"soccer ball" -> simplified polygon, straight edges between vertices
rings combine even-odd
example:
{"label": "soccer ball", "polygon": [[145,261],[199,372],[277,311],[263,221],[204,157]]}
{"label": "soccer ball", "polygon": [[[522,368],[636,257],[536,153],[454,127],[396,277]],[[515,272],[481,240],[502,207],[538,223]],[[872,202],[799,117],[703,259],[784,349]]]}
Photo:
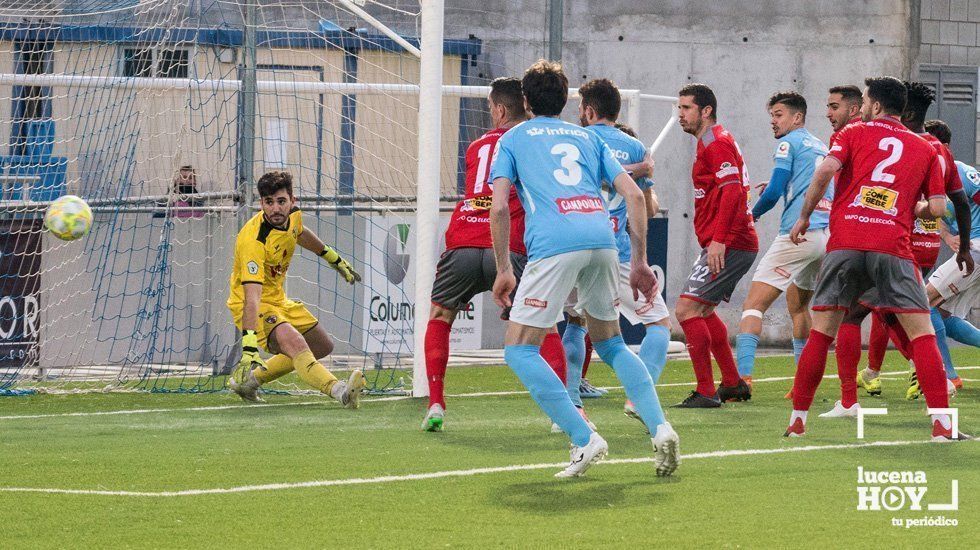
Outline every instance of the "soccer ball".
{"label": "soccer ball", "polygon": [[73,195],[65,195],[55,200],[47,209],[44,216],[44,225],[53,235],[62,240],[69,241],[76,240],[88,234],[93,222],[93,214],[87,203],[82,199]]}

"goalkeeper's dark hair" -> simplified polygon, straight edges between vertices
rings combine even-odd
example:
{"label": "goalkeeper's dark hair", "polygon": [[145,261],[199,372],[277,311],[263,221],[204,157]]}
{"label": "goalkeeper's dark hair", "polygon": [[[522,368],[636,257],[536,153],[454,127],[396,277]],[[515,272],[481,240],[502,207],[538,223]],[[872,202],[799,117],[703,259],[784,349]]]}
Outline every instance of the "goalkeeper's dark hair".
{"label": "goalkeeper's dark hair", "polygon": [[841,85],[832,87],[828,91],[829,94],[836,94],[840,95],[843,102],[860,107],[862,100],[862,93],[861,89],[853,85]]}
{"label": "goalkeeper's dark hair", "polygon": [[677,96],[688,96],[693,98],[693,102],[702,110],[710,106],[712,110],[709,116],[714,120],[717,119],[717,99],[711,88],[704,84],[695,83],[686,85],[680,89]]}
{"label": "goalkeeper's dark hair", "polygon": [[257,183],[257,189],[260,197],[266,197],[274,195],[279,191],[285,189],[292,198],[293,194],[293,183],[291,173],[284,171],[270,171],[261,176]]}
{"label": "goalkeeper's dark hair", "polygon": [[952,134],[950,127],[942,120],[935,119],[924,122],[924,127],[926,131],[938,139],[943,144],[950,145]]}
{"label": "goalkeeper's dark hair", "polygon": [[807,104],[805,98],[795,91],[783,91],[776,93],[770,97],[767,103],[767,108],[771,109],[778,104],[784,105],[794,112],[798,112],[802,114],[805,121],[807,110]]}
{"label": "goalkeeper's dark hair", "polygon": [[618,118],[621,108],[621,96],[619,90],[613,82],[605,78],[601,78],[592,80],[584,84],[579,88],[579,92],[583,105],[588,107],[592,107],[600,118],[614,121]]}
{"label": "goalkeeper's dark hair", "polygon": [[512,77],[500,77],[493,80],[490,85],[491,89],[489,96],[492,101],[497,104],[505,107],[509,119],[514,120],[522,120],[526,118],[521,82],[519,79]]}
{"label": "goalkeeper's dark hair", "polygon": [[638,136],[635,130],[630,126],[624,123],[616,122],[614,125],[614,127],[629,136],[638,139]]}
{"label": "goalkeeper's dark hair", "polygon": [[894,77],[886,76],[880,77],[872,77],[866,78],[864,82],[867,87],[868,95],[871,100],[879,103],[884,113],[890,115],[899,116],[904,112],[908,94],[904,83],[900,80]]}
{"label": "goalkeeper's dark hair", "polygon": [[537,116],[559,116],[567,103],[568,89],[568,80],[560,63],[541,59],[530,66],[525,73],[522,80],[522,87],[524,96],[532,113]]}
{"label": "goalkeeper's dark hair", "polygon": [[919,126],[924,123],[928,109],[935,100],[935,93],[927,86],[921,82],[917,82],[903,81],[907,92],[907,99],[905,108],[902,114],[903,120],[913,124],[915,126]]}

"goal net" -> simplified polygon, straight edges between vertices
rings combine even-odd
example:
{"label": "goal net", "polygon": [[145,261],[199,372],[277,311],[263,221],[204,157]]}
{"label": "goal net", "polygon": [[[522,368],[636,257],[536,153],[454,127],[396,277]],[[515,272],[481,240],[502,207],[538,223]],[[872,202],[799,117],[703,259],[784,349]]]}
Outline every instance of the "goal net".
{"label": "goal net", "polygon": [[[402,390],[411,378],[415,324],[414,250],[419,239],[439,239],[463,182],[463,156],[467,144],[489,128],[485,87],[494,77],[516,75],[547,50],[543,40],[515,49],[503,19],[488,39],[471,35],[465,22],[478,12],[447,6],[442,53],[443,78],[439,170],[441,223],[422,236],[416,227],[418,177],[420,1],[212,0],[19,0],[0,3],[0,312],[0,392],[117,390],[189,392],[221,390],[239,351],[238,335],[226,306],[234,240],[241,224],[256,212],[254,181],[268,169],[291,172],[305,225],[352,262],[365,281],[350,287],[313,254],[297,251],[287,276],[286,294],[307,305],[336,341],[336,351],[324,361],[332,368],[363,367],[375,390]],[[74,242],[61,242],[42,229],[41,216],[49,202],[64,194],[79,195],[91,205],[96,219],[89,236]],[[492,301],[478,297],[454,327],[453,350],[481,349],[491,339]],[[625,113],[638,115],[639,92],[624,93]],[[288,378],[278,388],[295,392],[301,389]]]}

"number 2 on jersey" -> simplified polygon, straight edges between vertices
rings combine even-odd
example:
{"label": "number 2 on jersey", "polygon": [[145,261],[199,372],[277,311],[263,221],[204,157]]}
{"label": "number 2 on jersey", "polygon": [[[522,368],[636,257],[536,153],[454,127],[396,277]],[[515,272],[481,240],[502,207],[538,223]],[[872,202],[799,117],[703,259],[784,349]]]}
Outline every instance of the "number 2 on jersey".
{"label": "number 2 on jersey", "polygon": [[582,176],[581,168],[577,162],[580,157],[580,151],[575,145],[567,143],[560,143],[553,146],[550,151],[554,155],[561,155],[560,161],[562,169],[557,169],[552,172],[558,183],[568,186],[577,186],[581,180]]}
{"label": "number 2 on jersey", "polygon": [[877,164],[871,176],[871,182],[893,183],[895,180],[895,175],[885,172],[886,169],[900,160],[903,150],[903,144],[899,139],[892,137],[887,137],[880,140],[878,149],[890,152],[888,157]]}

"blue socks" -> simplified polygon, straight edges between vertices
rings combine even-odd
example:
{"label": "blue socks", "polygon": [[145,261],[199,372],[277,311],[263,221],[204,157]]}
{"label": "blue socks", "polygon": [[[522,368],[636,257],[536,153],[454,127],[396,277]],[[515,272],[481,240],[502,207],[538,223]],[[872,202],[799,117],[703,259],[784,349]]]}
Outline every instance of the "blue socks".
{"label": "blue socks", "polygon": [[947,379],[952,379],[958,376],[955,370],[948,347],[947,336],[947,332],[941,315],[936,308],[932,308],[930,312],[930,318],[935,332],[937,343],[943,362]]}
{"label": "blue socks", "polygon": [[792,341],[794,353],[796,364],[799,364],[799,360],[801,356],[802,352],[807,340],[806,338],[793,338]]}
{"label": "blue socks", "polygon": [[562,344],[565,350],[567,366],[566,383],[567,392],[573,404],[578,407],[583,406],[579,390],[585,357],[585,341],[586,331],[583,326],[567,323],[562,338]]}
{"label": "blue socks", "polygon": [[760,338],[757,335],[749,333],[739,333],[736,337],[736,357],[738,372],[740,376],[751,376],[754,369],[754,362],[758,343]]}
{"label": "blue socks", "polygon": [[980,329],[963,319],[955,316],[951,316],[942,320],[948,336],[957,342],[976,347],[980,347]]}
{"label": "blue socks", "polygon": [[641,344],[639,351],[639,356],[648,370],[654,384],[658,382],[666,363],[668,349],[670,338],[670,333],[668,328],[664,326],[655,324],[647,327],[646,334]]}
{"label": "blue socks", "polygon": [[505,360],[531,394],[533,399],[552,421],[559,425],[570,437],[573,444],[580,447],[587,445],[592,432],[569,399],[568,394],[560,380],[540,355],[540,347],[532,345],[505,346]]}
{"label": "blue socks", "polygon": [[623,385],[628,397],[651,434],[656,434],[657,427],[666,421],[652,380],[641,359],[628,349],[621,336],[615,336],[601,342],[594,342],[594,347],[604,362],[611,365],[617,376]]}

